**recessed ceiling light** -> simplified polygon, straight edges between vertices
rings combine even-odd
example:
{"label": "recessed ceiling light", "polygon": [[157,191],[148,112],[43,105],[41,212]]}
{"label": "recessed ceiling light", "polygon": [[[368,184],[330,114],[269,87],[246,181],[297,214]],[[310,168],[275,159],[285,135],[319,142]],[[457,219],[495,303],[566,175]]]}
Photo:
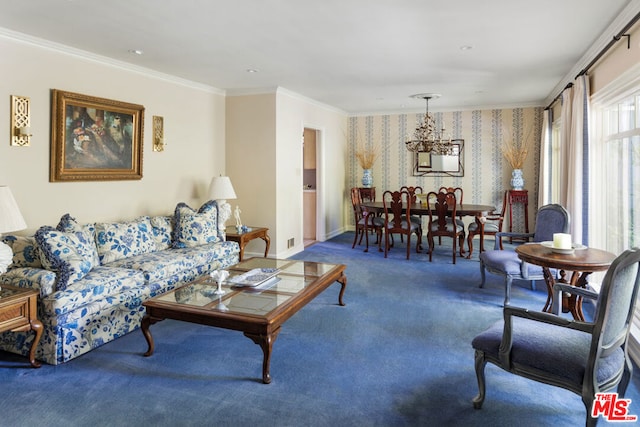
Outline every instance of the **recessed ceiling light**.
{"label": "recessed ceiling light", "polygon": [[260,71],[257,69],[250,68],[245,71],[248,73],[257,73]]}
{"label": "recessed ceiling light", "polygon": [[473,49],[473,47],[469,45],[464,45],[460,47],[460,50],[465,51],[467,51]]}
{"label": "recessed ceiling light", "polygon": [[132,54],[139,55],[143,55],[144,51],[140,49],[129,49],[128,52]]}

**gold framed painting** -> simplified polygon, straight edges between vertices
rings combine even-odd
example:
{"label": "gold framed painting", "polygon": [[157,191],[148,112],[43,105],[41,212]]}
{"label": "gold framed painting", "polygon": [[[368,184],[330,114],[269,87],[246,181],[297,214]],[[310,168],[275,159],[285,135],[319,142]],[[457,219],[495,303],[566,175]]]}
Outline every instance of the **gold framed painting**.
{"label": "gold framed painting", "polygon": [[75,181],[137,180],[142,178],[142,159],[144,107],[140,105],[90,96],[54,89],[52,93],[52,101],[50,169],[50,182]]}

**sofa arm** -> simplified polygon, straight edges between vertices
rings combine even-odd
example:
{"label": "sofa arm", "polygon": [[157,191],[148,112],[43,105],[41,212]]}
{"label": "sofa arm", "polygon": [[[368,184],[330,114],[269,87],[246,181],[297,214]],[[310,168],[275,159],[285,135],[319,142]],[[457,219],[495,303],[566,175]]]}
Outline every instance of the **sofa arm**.
{"label": "sofa arm", "polygon": [[52,271],[40,268],[24,267],[20,267],[11,269],[0,276],[0,286],[3,284],[24,288],[38,290],[42,298],[51,294],[55,291],[56,273]]}

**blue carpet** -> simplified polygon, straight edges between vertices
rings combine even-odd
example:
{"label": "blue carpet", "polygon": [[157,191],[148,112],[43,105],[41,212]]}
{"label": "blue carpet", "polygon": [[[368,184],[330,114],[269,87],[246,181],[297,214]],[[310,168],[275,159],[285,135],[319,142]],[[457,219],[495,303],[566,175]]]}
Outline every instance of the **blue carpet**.
{"label": "blue carpet", "polygon": [[[585,409],[578,395],[508,374],[492,365],[487,366],[487,397],[482,410],[474,410],[471,401],[477,392],[471,339],[499,318],[504,294],[501,278],[490,275],[485,289],[478,288],[480,279],[477,252],[471,260],[459,259],[455,266],[451,263],[450,246],[439,246],[431,264],[426,254],[411,253],[411,260],[405,260],[405,246],[398,241],[386,260],[375,248],[367,254],[361,248],[351,249],[353,233],[346,233],[326,242],[315,244],[293,258],[346,264],[348,281],[344,307],[337,306],[339,284],[330,287],[286,323],[274,344],[271,365],[272,384],[261,384],[262,350],[241,333],[168,320],[152,325],[156,349],[153,356],[145,359],[146,341],[138,330],[63,365],[26,368],[24,358],[0,352],[1,426],[118,426],[141,425],[168,426],[483,426],[584,426]],[[541,282],[535,292],[525,282],[514,284],[512,304],[537,309],[543,306],[547,295]],[[630,414],[640,415],[640,377],[636,371],[626,397],[632,399]]]}

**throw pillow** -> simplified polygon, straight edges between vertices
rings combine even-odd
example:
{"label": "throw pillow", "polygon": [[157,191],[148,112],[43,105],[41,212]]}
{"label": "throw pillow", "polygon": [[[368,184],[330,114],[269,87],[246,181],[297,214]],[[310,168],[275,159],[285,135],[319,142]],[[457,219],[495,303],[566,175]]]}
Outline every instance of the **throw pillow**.
{"label": "throw pillow", "polygon": [[86,234],[82,231],[70,232],[66,232],[60,231],[48,226],[43,226],[35,234],[35,239],[39,246],[42,255],[41,260],[44,267],[57,272],[56,283],[56,291],[65,290],[67,286],[83,278],[96,265],[92,264],[94,247],[93,240],[88,239]]}
{"label": "throw pillow", "polygon": [[218,206],[216,201],[211,200],[202,205],[198,211],[193,209],[184,203],[180,203],[176,206],[175,213],[175,224],[173,236],[173,248],[182,248],[198,246],[205,244],[222,241],[218,234]]}
{"label": "throw pillow", "polygon": [[65,232],[84,232],[86,236],[87,241],[92,242],[93,254],[92,265],[100,265],[97,247],[95,240],[95,224],[88,224],[82,225],[77,222],[75,218],[68,213],[64,214],[56,227],[57,230]]}
{"label": "throw pillow", "polygon": [[2,238],[2,242],[8,245],[13,250],[13,258],[11,266],[13,268],[27,267],[36,268],[43,268],[40,259],[40,251],[33,236],[25,237],[27,236],[6,235]]}
{"label": "throw pillow", "polygon": [[130,222],[112,223],[96,223],[96,240],[100,262],[104,264],[133,256],[156,251],[155,239],[153,235],[152,227],[149,216],[144,216]]}
{"label": "throw pillow", "polygon": [[169,216],[156,216],[151,218],[151,224],[153,228],[153,234],[155,238],[156,248],[158,251],[167,249],[171,247],[172,243],[173,222],[173,218]]}

